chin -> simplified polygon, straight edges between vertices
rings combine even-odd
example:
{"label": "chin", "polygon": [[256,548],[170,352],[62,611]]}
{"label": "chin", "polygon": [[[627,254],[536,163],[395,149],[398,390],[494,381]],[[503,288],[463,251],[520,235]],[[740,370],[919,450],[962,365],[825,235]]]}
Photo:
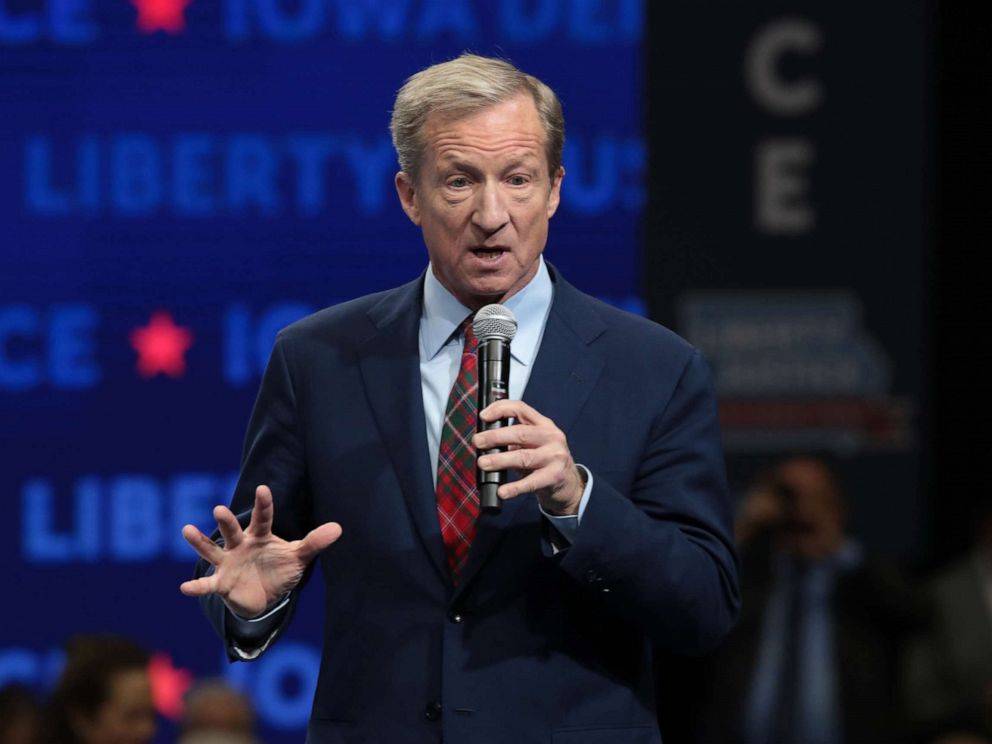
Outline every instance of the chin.
{"label": "chin", "polygon": [[506,281],[491,281],[485,281],[475,282],[464,287],[465,293],[470,296],[486,298],[500,298],[510,290],[511,283]]}

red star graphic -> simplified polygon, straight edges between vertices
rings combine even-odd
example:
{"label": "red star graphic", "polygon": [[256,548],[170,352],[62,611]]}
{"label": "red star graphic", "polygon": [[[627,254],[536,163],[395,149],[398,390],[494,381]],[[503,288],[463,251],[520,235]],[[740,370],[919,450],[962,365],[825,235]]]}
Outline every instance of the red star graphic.
{"label": "red star graphic", "polygon": [[161,30],[172,34],[176,34],[184,30],[185,26],[184,10],[192,0],[131,0],[132,5],[138,9],[137,27],[142,33],[149,34]]}
{"label": "red star graphic", "polygon": [[158,311],[153,314],[147,326],[134,329],[130,335],[130,343],[138,354],[137,367],[139,373],[144,377],[149,378],[162,373],[172,377],[181,377],[186,371],[185,353],[193,344],[193,333],[188,329],[176,325],[168,312]]}
{"label": "red star graphic", "polygon": [[150,660],[148,670],[152,688],[152,695],[155,708],[161,715],[172,720],[178,720],[184,711],[183,697],[192,685],[194,680],[192,673],[188,670],[175,667],[170,656],[165,653],[160,652],[153,655]]}

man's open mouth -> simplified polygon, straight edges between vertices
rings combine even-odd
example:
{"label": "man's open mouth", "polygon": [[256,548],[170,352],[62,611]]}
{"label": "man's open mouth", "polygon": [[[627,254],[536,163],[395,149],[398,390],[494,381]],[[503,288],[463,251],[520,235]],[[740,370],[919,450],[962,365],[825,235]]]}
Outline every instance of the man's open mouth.
{"label": "man's open mouth", "polygon": [[472,253],[480,258],[493,260],[499,258],[503,253],[507,252],[508,249],[500,247],[478,247],[470,249]]}

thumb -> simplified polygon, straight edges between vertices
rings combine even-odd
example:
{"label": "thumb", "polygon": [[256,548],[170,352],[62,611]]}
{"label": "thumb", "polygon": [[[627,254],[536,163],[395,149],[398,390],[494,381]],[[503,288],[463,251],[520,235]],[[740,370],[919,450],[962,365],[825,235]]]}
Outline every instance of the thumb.
{"label": "thumb", "polygon": [[338,539],[342,533],[342,527],[337,522],[329,522],[315,528],[300,541],[296,548],[298,557],[305,563],[309,563],[317,555]]}

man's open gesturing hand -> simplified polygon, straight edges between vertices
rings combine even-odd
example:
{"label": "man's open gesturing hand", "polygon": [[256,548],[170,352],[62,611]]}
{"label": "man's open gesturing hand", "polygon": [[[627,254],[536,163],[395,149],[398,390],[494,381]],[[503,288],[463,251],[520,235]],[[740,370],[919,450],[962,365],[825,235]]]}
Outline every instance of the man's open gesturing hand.
{"label": "man's open gesturing hand", "polygon": [[184,582],[179,589],[188,596],[219,595],[230,609],[241,617],[250,618],[259,616],[298,585],[307,566],[319,553],[339,538],[342,532],[340,525],[331,521],[316,528],[301,540],[285,541],[272,533],[274,510],[272,493],[267,486],[261,485],[256,489],[255,502],[249,526],[243,531],[234,513],[224,505],[215,507],[213,514],[224,542],[223,546],[216,544],[193,525],[184,526],[181,533],[202,558],[215,567],[212,575]]}
{"label": "man's open gesturing hand", "polygon": [[487,472],[513,468],[525,474],[521,479],[501,486],[498,491],[499,498],[508,499],[533,491],[546,512],[556,515],[572,515],[577,514],[584,488],[580,472],[571,455],[565,435],[553,421],[522,401],[506,399],[494,402],[478,414],[484,422],[513,417],[517,420],[514,425],[475,434],[473,444],[482,451],[506,446],[511,451],[486,455],[479,458],[479,467]]}

